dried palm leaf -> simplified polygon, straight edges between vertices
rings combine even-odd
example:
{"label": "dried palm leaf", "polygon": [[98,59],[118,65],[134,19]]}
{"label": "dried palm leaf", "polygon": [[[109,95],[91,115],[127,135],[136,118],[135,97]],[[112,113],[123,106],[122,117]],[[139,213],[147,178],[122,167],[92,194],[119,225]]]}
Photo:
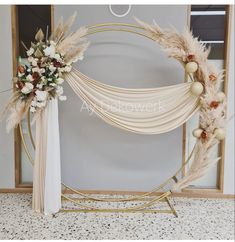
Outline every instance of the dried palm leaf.
{"label": "dried palm leaf", "polygon": [[39,49],[38,47],[34,53],[35,57],[40,58],[44,56],[43,54]]}
{"label": "dried palm leaf", "polygon": [[35,40],[39,42],[43,40],[44,38],[44,34],[41,28],[40,28],[36,34],[35,36]]}
{"label": "dried palm leaf", "polygon": [[14,105],[15,106],[11,106],[9,110],[9,116],[7,118],[7,125],[6,127],[8,133],[11,129],[16,127],[20,122],[21,121],[24,114],[25,109],[25,105],[26,105],[25,101],[18,100]]}

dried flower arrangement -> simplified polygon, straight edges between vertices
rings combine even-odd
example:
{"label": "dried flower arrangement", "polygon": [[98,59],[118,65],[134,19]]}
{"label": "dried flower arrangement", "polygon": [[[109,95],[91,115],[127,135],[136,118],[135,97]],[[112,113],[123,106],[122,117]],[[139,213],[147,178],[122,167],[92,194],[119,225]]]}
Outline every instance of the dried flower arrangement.
{"label": "dried flower arrangement", "polygon": [[198,38],[194,38],[192,34],[188,30],[181,34],[174,30],[161,29],[155,22],[152,26],[137,19],[136,20],[147,32],[162,48],[169,56],[179,61],[184,67],[186,72],[194,82],[193,91],[197,95],[201,93],[200,98],[200,114],[199,127],[193,131],[193,134],[197,139],[193,154],[194,154],[193,160],[189,169],[184,177],[176,183],[172,190],[176,190],[184,188],[193,181],[203,176],[209,168],[219,160],[219,157],[214,159],[210,157],[211,149],[221,140],[225,139],[226,111],[226,97],[224,93],[220,91],[220,87],[223,80],[223,72],[217,70],[216,67],[208,62],[208,56],[210,52],[210,48],[199,42]]}
{"label": "dried flower arrangement", "polygon": [[25,113],[29,110],[33,113],[38,113],[47,105],[47,101],[56,97],[61,101],[66,100],[66,96],[63,95],[63,88],[61,84],[64,83],[63,74],[71,71],[73,63],[83,59],[83,54],[88,46],[88,42],[82,38],[87,31],[85,27],[79,28],[75,33],[68,33],[68,32],[76,17],[76,12],[63,25],[63,19],[61,18],[58,26],[48,39],[46,39],[43,32],[41,29],[36,33],[35,38],[36,42],[32,42],[30,48],[25,47],[28,58],[27,57],[28,64],[19,64],[17,71],[17,76],[13,79],[15,86],[15,91],[6,109],[10,113],[7,122],[7,130],[9,130],[16,126],[22,119]]}

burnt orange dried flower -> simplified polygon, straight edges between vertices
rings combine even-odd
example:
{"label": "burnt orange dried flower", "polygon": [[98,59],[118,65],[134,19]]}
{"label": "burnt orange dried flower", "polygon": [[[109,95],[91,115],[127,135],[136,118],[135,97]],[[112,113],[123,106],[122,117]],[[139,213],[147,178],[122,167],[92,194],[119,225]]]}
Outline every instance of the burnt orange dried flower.
{"label": "burnt orange dried flower", "polygon": [[207,139],[208,137],[208,135],[206,131],[203,131],[201,134],[201,138],[203,139]]}
{"label": "burnt orange dried flower", "polygon": [[217,78],[214,74],[210,74],[209,76],[209,80],[212,81],[216,81],[217,79]]}
{"label": "burnt orange dried flower", "polygon": [[214,108],[215,109],[219,106],[219,102],[217,101],[212,101],[210,104],[210,108]]}
{"label": "burnt orange dried flower", "polygon": [[18,66],[18,72],[23,73],[25,73],[25,69],[26,70],[24,66],[23,65],[19,65],[21,66]]}

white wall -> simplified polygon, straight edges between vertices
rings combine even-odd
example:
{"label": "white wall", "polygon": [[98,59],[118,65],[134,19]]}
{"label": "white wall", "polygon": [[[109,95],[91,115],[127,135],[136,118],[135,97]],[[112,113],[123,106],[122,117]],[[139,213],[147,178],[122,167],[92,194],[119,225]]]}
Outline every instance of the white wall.
{"label": "white wall", "polygon": [[[134,134],[113,127],[105,123],[94,115],[89,116],[87,112],[80,112],[81,101],[66,84],[65,92],[68,96],[68,100],[60,104],[61,150],[62,154],[62,179],[67,184],[85,189],[132,190],[148,190],[158,185],[167,178],[172,175],[181,164],[182,156],[182,127],[167,134],[148,136]],[[84,61],[76,65],[82,72],[105,83],[122,87],[158,87],[183,82],[184,72],[180,65],[173,60],[168,59],[155,43],[147,39],[127,33],[101,33],[91,37],[91,45],[85,55]],[[75,23],[74,29],[79,26],[108,22],[116,22],[121,21],[129,23],[135,23],[133,15],[149,23],[154,19],[163,27],[168,27],[172,23],[178,30],[183,30],[187,19],[187,6],[133,6],[129,15],[120,19],[110,13],[108,6],[88,6],[55,6],[55,21],[61,16],[68,17],[77,9],[78,17]]]}
{"label": "white wall", "polygon": [[[11,18],[10,6],[0,6],[0,74],[1,72],[0,79],[0,91],[8,89],[12,87],[12,55]],[[0,122],[0,188],[14,188],[14,165],[13,134],[11,133],[7,135],[5,127],[5,122]],[[0,93],[0,113],[2,112],[11,92]]]}

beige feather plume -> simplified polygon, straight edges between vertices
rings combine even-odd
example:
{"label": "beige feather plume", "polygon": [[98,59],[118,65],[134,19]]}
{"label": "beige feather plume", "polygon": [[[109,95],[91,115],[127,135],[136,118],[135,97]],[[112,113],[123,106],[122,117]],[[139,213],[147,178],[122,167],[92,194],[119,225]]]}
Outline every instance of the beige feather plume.
{"label": "beige feather plume", "polygon": [[76,62],[78,60],[82,60],[84,56],[84,53],[87,49],[89,45],[89,43],[87,42],[85,43],[84,43],[80,45],[79,46],[74,48],[75,49],[71,48],[65,55],[65,59],[64,59],[66,64],[71,64],[72,62]]}
{"label": "beige feather plume", "polygon": [[203,44],[199,42],[197,38],[194,38],[191,32],[187,30],[186,29],[182,35],[181,35],[174,29],[163,29],[161,28],[155,23],[152,25],[146,23],[136,18],[135,19],[139,25],[145,29],[150,37],[154,39],[163,49],[169,56],[178,60],[181,62],[186,60],[184,58],[189,54],[196,54],[195,57],[199,58],[195,61],[201,62],[205,62],[206,61],[210,51],[210,49],[208,48]]}
{"label": "beige feather plume", "polygon": [[[162,29],[156,24],[150,25],[141,21],[136,19],[140,26],[146,31],[148,35],[158,43],[169,56],[178,60],[184,65],[186,64],[188,55],[192,55],[199,68],[195,74],[195,79],[204,83],[205,93],[201,97],[200,120],[200,126],[207,134],[209,140],[205,140],[197,139],[197,140],[193,154],[193,160],[187,174],[182,179],[177,182],[173,188],[173,190],[179,190],[189,185],[189,184],[203,176],[211,166],[217,162],[220,158],[211,158],[210,153],[212,149],[218,142],[213,133],[218,128],[225,128],[226,122],[225,114],[226,106],[226,101],[220,102],[219,106],[215,108],[210,107],[211,102],[217,100],[217,95],[223,78],[213,65],[208,64],[208,56],[210,52],[210,48],[200,42],[198,38],[194,38],[191,32],[186,29],[182,35],[179,35],[177,31],[173,29],[172,30]],[[211,81],[209,77],[212,74],[216,76],[216,81]]]}
{"label": "beige feather plume", "polygon": [[32,100],[33,97],[28,99],[25,101],[20,99],[21,94],[19,91],[15,91],[17,92],[14,92],[8,103],[8,105],[6,106],[2,115],[2,118],[6,116],[7,114],[6,122],[6,126],[7,132],[14,128],[20,123],[24,116],[27,111],[28,113],[29,108],[31,104]]}
{"label": "beige feather plume", "polygon": [[74,12],[74,14],[68,18],[63,27],[62,31],[64,35],[68,32],[66,31],[69,31],[75,20],[77,16],[77,12]]}
{"label": "beige feather plume", "polygon": [[214,146],[217,142],[215,140],[213,136],[206,144],[199,141],[196,144],[196,146],[194,152],[193,160],[191,164],[189,169],[184,177],[180,180],[172,187],[172,191],[177,191],[186,187],[194,181],[204,176],[209,169],[215,164],[217,163],[220,158],[219,157],[215,158],[211,158],[211,151]]}
{"label": "beige feather plume", "polygon": [[81,27],[75,32],[69,35],[58,44],[56,48],[58,52],[59,52],[63,55],[64,55],[72,49],[76,48],[78,45],[80,43],[85,40],[84,39],[83,36],[85,36],[87,32],[87,28],[83,27]]}
{"label": "beige feather plume", "polygon": [[62,41],[65,37],[66,33],[69,31],[75,20],[77,15],[77,12],[75,12],[72,16],[71,15],[63,25],[63,17],[60,17],[58,24],[54,31],[51,35],[49,39],[54,41],[58,43],[57,44]]}
{"label": "beige feather plume", "polygon": [[63,27],[63,17],[61,16],[59,20],[58,24],[54,31],[51,35],[49,39],[49,40],[53,40],[53,41],[57,42],[60,37],[61,35],[62,37]]}
{"label": "beige feather plume", "polygon": [[72,33],[68,34],[70,29],[76,18],[77,14],[77,12],[75,12],[71,17],[70,16],[64,25],[63,22],[63,18],[60,18],[59,24],[57,26],[55,30],[51,35],[50,40],[52,40],[57,43],[56,44],[56,49],[61,55],[65,57],[65,62],[71,64],[71,63],[76,61],[77,60],[82,60],[83,58],[84,53],[87,48],[89,44],[84,37],[87,33],[88,29],[84,27],[79,28],[79,29]]}
{"label": "beige feather plume", "polygon": [[59,24],[58,25],[55,31],[54,32],[53,34],[52,32],[51,39],[53,40],[58,44],[63,41],[66,37],[67,32],[69,31],[76,18],[77,14],[77,12],[76,12],[71,16],[69,17],[65,23],[64,25],[63,22],[63,18],[60,18]]}
{"label": "beige feather plume", "polygon": [[26,103],[23,101],[19,100],[14,106],[10,107],[9,112],[9,114],[6,121],[7,123],[6,128],[8,133],[11,129],[12,129],[16,127],[19,124],[23,117],[25,111],[25,107]]}

